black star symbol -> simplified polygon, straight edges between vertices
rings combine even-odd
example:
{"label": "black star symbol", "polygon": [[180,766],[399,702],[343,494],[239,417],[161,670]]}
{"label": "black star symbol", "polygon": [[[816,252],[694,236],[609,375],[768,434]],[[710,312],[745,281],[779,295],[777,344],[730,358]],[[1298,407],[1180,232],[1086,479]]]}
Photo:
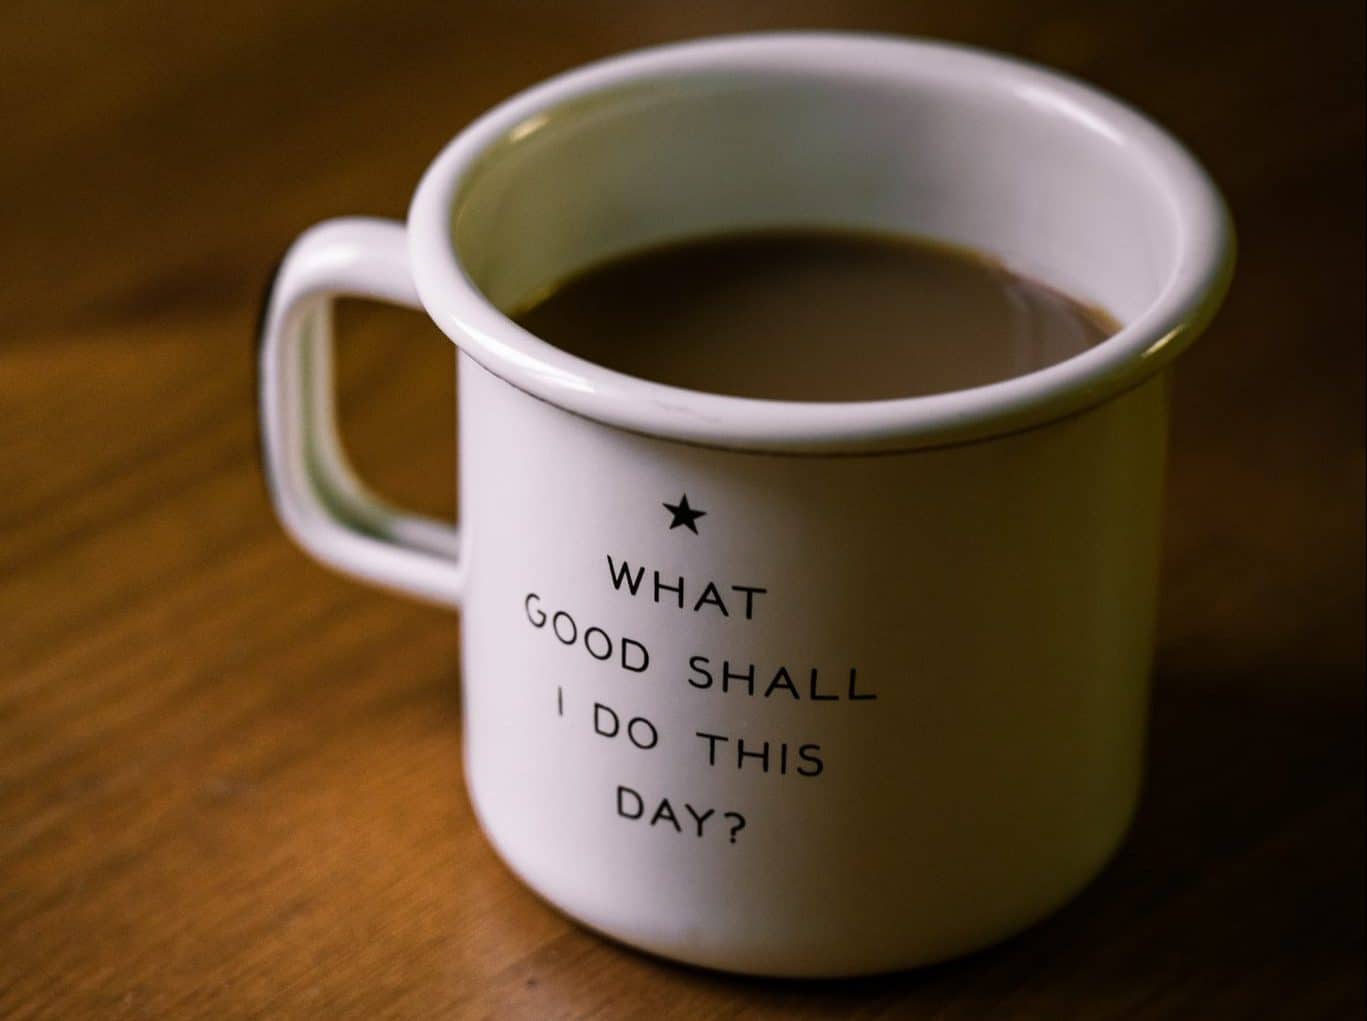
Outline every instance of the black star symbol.
{"label": "black star symbol", "polygon": [[682,526],[686,527],[694,533],[699,534],[696,525],[696,520],[706,514],[707,512],[691,508],[685,493],[677,505],[666,503],[662,504],[673,515],[669,530]]}

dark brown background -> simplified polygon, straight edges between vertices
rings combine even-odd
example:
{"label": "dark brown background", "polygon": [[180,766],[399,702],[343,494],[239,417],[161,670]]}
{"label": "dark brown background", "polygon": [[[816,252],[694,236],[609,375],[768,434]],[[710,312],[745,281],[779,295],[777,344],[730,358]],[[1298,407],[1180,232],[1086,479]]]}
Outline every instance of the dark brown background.
{"label": "dark brown background", "polygon": [[[0,16],[0,805],[0,1015],[7,1017],[818,1017],[1357,1017],[1363,1006],[1363,5],[1005,3],[455,3],[85,4],[19,1]],[[1188,141],[1228,192],[1241,236],[1241,264],[1224,314],[1179,370],[1150,782],[1135,834],[1106,875],[1056,918],[1009,944],[953,965],[878,980],[818,985],[745,981],[678,968],[608,945],[557,916],[512,880],[480,838],[460,786],[456,618],[349,583],[306,561],[272,522],[255,466],[250,354],[257,293],[283,246],[313,220],[348,212],[400,215],[424,164],[467,120],[510,93],[560,69],[628,47],[706,33],[776,26],[858,27],[960,39],[1045,61],[1093,80],[1144,108]],[[387,494],[438,512],[452,512],[452,349],[416,315],[367,309],[347,314],[342,369],[347,429],[359,465]]]}

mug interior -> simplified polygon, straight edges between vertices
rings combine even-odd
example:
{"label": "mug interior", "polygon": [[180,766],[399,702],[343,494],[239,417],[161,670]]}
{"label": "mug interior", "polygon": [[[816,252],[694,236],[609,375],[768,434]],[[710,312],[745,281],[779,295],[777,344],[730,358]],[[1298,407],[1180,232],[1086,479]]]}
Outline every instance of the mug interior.
{"label": "mug interior", "polygon": [[[412,273],[425,309],[470,360],[528,393],[586,418],[653,436],[733,449],[797,453],[901,451],[990,438],[1078,412],[1134,387],[1166,365],[1200,333],[1220,303],[1233,268],[1233,237],[1223,200],[1198,163],[1153,122],[1095,89],[1026,63],[947,44],[834,33],[777,33],[680,43],[618,57],[556,77],[498,106],[462,132],[433,162],[414,196],[408,219]],[[768,401],[682,389],[619,373],[543,342],[509,318],[566,278],[602,260],[667,241],[742,230],[806,227],[927,237],[989,253],[1008,267],[1116,317],[1122,328],[1103,343],[1048,368],[978,387],[888,400],[833,402]]]}
{"label": "mug interior", "polygon": [[502,312],[517,312],[571,275],[602,260],[663,242],[763,228],[830,228],[935,238],[990,254],[1014,270],[1130,323],[1162,294],[1178,264],[1182,224],[1179,212],[1144,152],[1100,118],[1060,93],[1001,75],[945,77],[909,58],[896,75],[851,64],[683,68],[653,80],[631,81],[541,110],[511,126],[472,168],[452,207],[452,242],[472,283]]}

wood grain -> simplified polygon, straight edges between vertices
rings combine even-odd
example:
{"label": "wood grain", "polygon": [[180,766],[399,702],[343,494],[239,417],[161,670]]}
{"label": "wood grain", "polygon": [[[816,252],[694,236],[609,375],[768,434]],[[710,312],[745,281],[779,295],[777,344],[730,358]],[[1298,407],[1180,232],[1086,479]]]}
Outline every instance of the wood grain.
{"label": "wood grain", "polygon": [[[71,4],[18,0],[0,12],[0,246],[0,1015],[9,1018],[201,1018],[1356,1017],[1363,1012],[1363,12],[1361,4],[817,3],[509,3]],[[423,166],[444,140],[492,102],[557,70],[628,47],[706,33],[787,26],[847,27],[942,36],[1023,54],[1094,80],[1157,116],[1191,144],[1229,194],[1241,236],[1241,267],[1225,313],[1179,372],[1150,779],[1139,822],[1115,865],[1059,916],[1004,946],[944,967],[855,983],[788,984],[734,979],[672,966],[607,944],[550,911],[507,874],[479,835],[461,787],[456,619],[334,578],[291,547],[270,516],[256,466],[251,355],[255,299],[273,261],[303,226],[336,213],[400,214]],[[348,438],[362,470],[393,498],[448,515],[453,510],[451,349],[417,315],[350,307],[343,318],[342,387]]]}

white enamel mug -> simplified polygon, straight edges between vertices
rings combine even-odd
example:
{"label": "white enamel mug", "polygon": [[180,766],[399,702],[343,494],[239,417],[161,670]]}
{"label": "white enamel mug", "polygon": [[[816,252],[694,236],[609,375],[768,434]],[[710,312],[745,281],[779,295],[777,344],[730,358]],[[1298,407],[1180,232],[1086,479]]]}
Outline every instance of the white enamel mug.
{"label": "white enamel mug", "polygon": [[[1212,317],[1231,275],[1233,238],[1221,198],[1194,159],[1155,125],[1102,93],[1034,66],[958,47],[864,36],[777,34],[685,43],[610,60],[556,78],[506,102],[459,134],[425,173],[406,223],[336,220],[307,231],[285,257],[268,306],[261,353],[264,456],[278,516],[301,546],[333,568],[463,610],[463,726],[467,787],[485,833],[512,870],[550,903],[597,931],[657,954],[718,969],[786,976],[831,976],[895,969],[951,957],[1002,939],[1057,909],[1097,873],[1122,840],[1140,788],[1158,560],[1167,367]],[[992,253],[1016,270],[1113,313],[1124,329],[1084,355],[1001,383],[926,397],[853,403],[785,403],[686,391],[619,374],[547,345],[504,315],[588,263],[669,239],[769,226],[853,228],[928,236]],[[385,506],[350,471],[333,426],[329,302],[345,294],[422,308],[458,347],[460,529]]]}

